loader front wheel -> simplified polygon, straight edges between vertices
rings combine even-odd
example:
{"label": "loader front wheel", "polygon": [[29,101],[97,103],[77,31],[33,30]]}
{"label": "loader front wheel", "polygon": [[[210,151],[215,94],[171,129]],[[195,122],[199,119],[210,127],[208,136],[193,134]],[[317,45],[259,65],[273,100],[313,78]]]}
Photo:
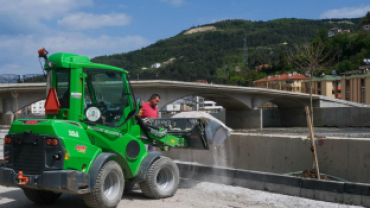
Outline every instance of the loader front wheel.
{"label": "loader front wheel", "polygon": [[95,208],[112,208],[116,207],[119,203],[121,199],[123,193],[124,187],[124,177],[123,172],[119,164],[114,161],[110,161],[103,165],[103,166],[100,170],[97,178],[94,190],[87,194],[83,195],[83,199],[85,203],[88,207]]}
{"label": "loader front wheel", "polygon": [[169,197],[174,195],[178,189],[180,176],[179,175],[179,171],[177,165],[169,158],[165,157],[161,157],[153,162],[149,168],[147,172],[146,179],[139,184],[142,192],[145,196],[156,199]]}
{"label": "loader front wheel", "polygon": [[40,204],[51,204],[57,201],[62,194],[60,193],[56,193],[49,191],[40,190],[30,189],[25,189],[27,188],[23,189],[24,193],[29,200],[35,203]]}

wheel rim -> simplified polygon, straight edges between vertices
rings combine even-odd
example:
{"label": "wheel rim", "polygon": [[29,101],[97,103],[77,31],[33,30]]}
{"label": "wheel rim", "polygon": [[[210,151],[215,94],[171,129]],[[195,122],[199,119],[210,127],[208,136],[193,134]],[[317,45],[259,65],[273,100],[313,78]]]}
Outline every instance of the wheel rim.
{"label": "wheel rim", "polygon": [[156,177],[156,184],[157,188],[161,190],[162,191],[167,191],[171,189],[174,183],[174,175],[173,171],[169,168],[167,167],[163,167],[158,173]]}
{"label": "wheel rim", "polygon": [[119,176],[114,172],[110,172],[106,177],[105,179],[103,188],[105,197],[110,200],[114,200],[119,194],[120,187],[120,183]]}

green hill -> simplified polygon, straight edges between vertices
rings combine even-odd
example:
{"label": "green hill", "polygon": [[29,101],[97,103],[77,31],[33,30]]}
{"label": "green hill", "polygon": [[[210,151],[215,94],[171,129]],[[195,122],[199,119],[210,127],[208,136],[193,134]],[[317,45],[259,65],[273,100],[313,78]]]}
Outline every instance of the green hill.
{"label": "green hill", "polygon": [[[231,70],[227,73],[226,68],[232,69],[236,66],[240,67],[242,71],[247,71],[247,65],[243,62],[244,44],[245,33],[247,34],[248,56],[248,67],[253,70],[255,66],[262,64],[269,64],[273,66],[270,70],[264,70],[265,73],[271,73],[289,71],[293,70],[287,63],[286,56],[287,52],[292,45],[296,43],[301,44],[309,42],[313,38],[317,36],[319,29],[324,28],[330,29],[336,27],[344,29],[357,29],[360,23],[360,18],[352,19],[311,20],[305,19],[279,19],[268,21],[226,20],[214,23],[191,28],[183,31],[177,35],[168,39],[160,40],[153,44],[140,50],[133,51],[126,53],[101,56],[93,58],[93,62],[109,64],[120,67],[129,71],[131,76],[133,77],[140,73],[141,78],[176,78],[188,76],[201,77],[226,77],[231,73],[236,73]],[[164,63],[159,69],[149,69],[153,63]],[[140,70],[144,67],[149,68],[146,70]],[[251,80],[257,77],[250,77]]]}

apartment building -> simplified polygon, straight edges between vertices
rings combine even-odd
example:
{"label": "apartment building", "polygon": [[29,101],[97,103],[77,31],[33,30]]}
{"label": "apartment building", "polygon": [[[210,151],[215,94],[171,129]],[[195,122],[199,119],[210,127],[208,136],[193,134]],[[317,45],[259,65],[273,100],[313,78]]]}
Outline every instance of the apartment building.
{"label": "apartment building", "polygon": [[351,101],[364,104],[370,104],[370,71],[366,70],[364,70],[362,74],[351,75],[349,76],[344,76],[342,80],[341,79],[341,84],[343,87],[343,89],[341,93],[342,98],[348,101]]}
{"label": "apartment building", "polygon": [[31,113],[34,114],[45,114],[45,100],[41,100],[41,101],[36,102],[31,105]]}
{"label": "apartment building", "polygon": [[267,77],[259,80],[254,81],[254,83],[255,87],[262,88],[272,89],[283,90],[293,92],[302,92],[302,81],[308,80],[310,78],[305,75],[302,75],[295,72],[291,74],[285,74],[270,76]]}
{"label": "apartment building", "polygon": [[[314,77],[312,81],[313,85],[313,89],[312,90],[313,94],[322,95],[333,98],[341,99],[342,98],[341,91],[341,86],[342,86],[341,82],[341,78],[340,76],[326,75],[322,75],[319,77]],[[302,92],[305,93],[310,93],[311,89],[310,88],[311,84],[311,80],[306,80],[302,82]]]}

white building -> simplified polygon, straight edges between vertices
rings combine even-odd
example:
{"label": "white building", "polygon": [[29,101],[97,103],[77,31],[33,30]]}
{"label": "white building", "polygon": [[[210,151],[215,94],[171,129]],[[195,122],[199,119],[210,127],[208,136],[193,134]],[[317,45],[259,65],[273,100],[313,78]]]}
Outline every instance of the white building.
{"label": "white building", "polygon": [[223,107],[222,106],[218,106],[217,107],[216,102],[212,101],[204,101],[204,105],[203,110],[208,113],[215,113],[219,112],[223,110]]}
{"label": "white building", "polygon": [[217,103],[213,101],[206,100],[202,97],[198,96],[196,96],[196,102],[195,109],[193,110],[200,111],[204,111],[208,113],[215,113],[219,112],[223,110],[223,108],[222,106],[218,106],[216,105]]}
{"label": "white building", "polygon": [[155,63],[151,65],[151,68],[158,68],[162,65],[159,63]]}
{"label": "white building", "polygon": [[45,114],[45,100],[41,100],[41,101],[36,102],[31,105],[31,113],[34,114]]}
{"label": "white building", "polygon": [[333,28],[329,30],[328,33],[328,38],[334,37],[336,35],[342,32],[342,29],[337,28]]}
{"label": "white building", "polygon": [[217,106],[217,103],[213,101],[206,100],[202,97],[198,96],[187,96],[185,97],[177,100],[170,104],[169,104],[163,108],[161,110],[170,113],[180,112],[189,111],[203,111],[209,113],[218,113],[224,110],[222,106]]}

